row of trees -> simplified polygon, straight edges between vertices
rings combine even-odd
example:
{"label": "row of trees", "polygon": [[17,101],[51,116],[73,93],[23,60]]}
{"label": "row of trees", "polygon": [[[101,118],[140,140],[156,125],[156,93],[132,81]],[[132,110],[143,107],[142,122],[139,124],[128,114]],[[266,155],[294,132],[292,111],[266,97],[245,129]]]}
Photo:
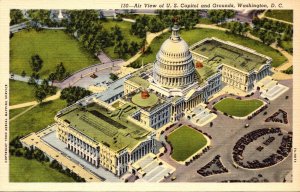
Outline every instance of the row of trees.
{"label": "row of trees", "polygon": [[115,52],[122,58],[124,54],[128,54],[133,55],[139,50],[139,44],[133,41],[128,43],[124,38],[121,28],[117,25],[111,28],[111,30],[109,31],[103,27],[103,22],[106,22],[105,19],[99,19],[97,10],[72,10],[67,12],[70,16],[69,23],[67,26],[67,32],[72,35],[75,34],[80,42],[82,43],[85,48],[93,54],[103,50],[104,49],[111,46],[115,46]]}
{"label": "row of trees", "polygon": [[212,22],[216,23],[220,23],[225,21],[227,19],[233,18],[235,15],[235,11],[233,10],[208,10],[208,16]]}
{"label": "row of trees", "polygon": [[179,25],[183,27],[187,30],[193,28],[193,26],[197,24],[199,20],[198,11],[194,10],[159,10],[157,11],[158,15],[157,17],[142,15],[144,16],[139,16],[136,18],[136,22],[132,25],[131,29],[131,33],[140,37],[143,38],[146,36],[147,31],[154,33],[154,32],[158,32],[164,29],[164,28],[171,27],[173,24],[175,19],[178,24]]}
{"label": "row of trees", "polygon": [[[9,152],[10,155],[13,155],[17,157],[23,157],[29,160],[36,160],[43,163],[44,162],[49,162],[50,160],[49,158],[44,152],[37,148],[34,149],[33,147],[27,148],[29,147],[23,147],[20,141],[20,136],[15,137],[10,143]],[[64,169],[61,164],[58,163],[57,160],[53,160],[49,165],[50,168],[55,169],[64,174],[68,176],[73,178],[76,182],[85,182],[85,179],[73,172],[69,169],[68,168]]]}
{"label": "row of trees", "polygon": [[67,32],[71,34],[72,36],[75,32],[76,33],[79,40],[87,50],[88,50],[94,54],[105,48],[113,45],[114,40],[108,31],[104,29],[103,25],[98,17],[98,12],[95,10],[70,10],[69,12],[68,10],[69,18],[69,23],[67,26]]}
{"label": "row of trees", "polygon": [[157,13],[158,13],[158,17],[162,22],[165,26],[164,28],[169,27],[173,25],[174,19],[178,24],[178,25],[183,27],[187,30],[188,30],[194,27],[199,21],[199,14],[198,10],[158,10]]}
{"label": "row of trees", "polygon": [[64,174],[68,176],[73,178],[76,182],[86,182],[84,178],[81,177],[72,171],[68,168],[64,169],[61,164],[59,164],[57,160],[53,160],[50,164],[50,166],[49,164],[50,168],[55,169]]}
{"label": "row of trees", "polygon": [[62,90],[61,94],[60,99],[66,100],[68,106],[71,105],[77,101],[87,96],[91,95],[91,93],[90,91],[80,87],[76,86],[72,87],[69,87]]}
{"label": "row of trees", "polygon": [[114,53],[117,53],[120,58],[122,58],[124,54],[130,54],[132,56],[137,53],[140,48],[143,45],[136,43],[138,42],[131,41],[129,45],[127,42],[128,41],[120,41],[116,43],[114,47]]}
{"label": "row of trees", "polygon": [[50,14],[51,12],[50,10],[40,9],[38,10],[29,10],[28,12],[29,16],[32,20],[34,23],[33,28],[38,31],[42,30],[41,29],[40,26],[56,27],[67,26],[68,20],[64,18],[62,21],[57,21],[53,19],[50,18]]}
{"label": "row of trees", "polygon": [[232,22],[227,22],[229,23],[225,23],[225,27],[228,28],[231,33],[239,35],[245,36],[250,29],[251,29],[249,23]]}

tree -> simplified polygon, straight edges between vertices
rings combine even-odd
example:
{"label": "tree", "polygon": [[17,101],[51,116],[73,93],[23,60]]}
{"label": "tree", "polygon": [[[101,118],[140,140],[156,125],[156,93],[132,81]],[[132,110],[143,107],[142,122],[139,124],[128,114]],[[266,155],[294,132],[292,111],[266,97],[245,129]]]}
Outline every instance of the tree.
{"label": "tree", "polygon": [[50,73],[48,77],[48,81],[51,81],[51,85],[53,85],[53,81],[56,80],[56,74],[52,72],[53,73]]}
{"label": "tree", "polygon": [[33,85],[37,86],[37,81],[39,78],[39,74],[34,72],[33,72],[30,77],[28,81],[28,82],[29,85]]}
{"label": "tree", "polygon": [[137,42],[133,41],[130,43],[130,46],[129,51],[132,56],[137,53],[137,52],[139,48],[139,46]]}
{"label": "tree", "polygon": [[128,43],[125,41],[122,45],[124,53],[127,53],[129,48]]}
{"label": "tree", "polygon": [[[31,16],[32,21],[35,21],[33,22],[38,23],[42,25],[51,25],[52,22],[50,18],[50,10],[42,9],[38,10],[32,10],[28,11],[30,18]],[[39,28],[38,26],[37,30]]]}
{"label": "tree", "polygon": [[73,87],[69,87],[62,90],[60,98],[67,101],[68,106],[85,97],[90,95],[91,93],[90,91],[80,87],[76,87],[77,86]]}
{"label": "tree", "polygon": [[59,81],[64,79],[65,78],[70,74],[68,73],[67,72],[62,62],[56,66],[56,70],[55,75],[56,80],[60,80]]}
{"label": "tree", "polygon": [[119,26],[117,25],[116,25],[112,28],[112,32],[116,42],[121,41],[124,39],[123,34],[122,36],[122,32]]}
{"label": "tree", "polygon": [[45,90],[47,90],[49,86],[48,80],[44,79],[41,84],[41,88]]}
{"label": "tree", "polygon": [[269,45],[275,42],[276,40],[276,38],[273,32],[270,31],[260,30],[259,35],[259,37],[262,41],[264,43],[268,45]]}
{"label": "tree", "polygon": [[233,10],[209,10],[208,12],[208,16],[211,20],[212,22],[216,23],[223,22],[227,19],[229,18],[233,18],[235,14],[235,11]]}
{"label": "tree", "polygon": [[122,57],[125,52],[124,51],[124,50],[122,42],[118,42],[115,46],[114,48],[114,52],[118,54],[119,57]]}
{"label": "tree", "polygon": [[31,67],[34,72],[38,72],[42,67],[43,61],[40,57],[40,56],[36,54],[37,55],[33,55],[31,58],[31,62],[30,63]]}
{"label": "tree", "polygon": [[13,25],[18,24],[24,21],[25,20],[23,16],[22,11],[18,9],[12,9],[10,12],[10,25]]}
{"label": "tree", "polygon": [[25,77],[26,76],[26,72],[23,70],[21,74],[22,77]]}
{"label": "tree", "polygon": [[43,103],[42,102],[46,97],[47,95],[44,89],[40,88],[37,88],[35,92],[35,97],[39,103]]}
{"label": "tree", "polygon": [[147,43],[146,38],[142,38],[144,39],[140,42],[141,51],[143,54],[146,50],[146,47]]}
{"label": "tree", "polygon": [[118,76],[113,73],[110,73],[110,79],[114,81],[118,79]]}

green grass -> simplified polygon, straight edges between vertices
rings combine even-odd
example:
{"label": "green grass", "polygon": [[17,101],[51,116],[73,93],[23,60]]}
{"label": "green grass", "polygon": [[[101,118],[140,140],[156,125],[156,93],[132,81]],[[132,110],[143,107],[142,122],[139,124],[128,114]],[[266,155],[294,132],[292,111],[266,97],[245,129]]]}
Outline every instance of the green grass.
{"label": "green grass", "polygon": [[293,23],[293,10],[268,10],[265,15],[265,16],[273,18],[280,20],[286,21],[292,23]]}
{"label": "green grass", "polygon": [[138,76],[134,76],[129,79],[128,80],[136,84],[137,84],[145,89],[149,87],[150,84],[149,81],[142,78]]}
{"label": "green grass", "polygon": [[63,30],[44,30],[37,32],[33,30],[28,31],[24,30],[14,34],[13,38],[10,41],[10,71],[17,74],[21,74],[23,70],[28,74],[26,75],[31,75],[32,71],[29,62],[32,55],[37,54],[42,58],[43,62],[43,66],[39,73],[41,78],[46,78],[50,73],[55,71],[56,65],[62,61],[67,71],[72,73],[83,68],[100,62],[94,56],[90,54],[81,47],[79,42],[65,33]]}
{"label": "green grass", "polygon": [[138,109],[131,104],[125,104],[120,107],[116,110],[112,112],[101,106],[95,103],[93,103],[86,107],[87,111],[84,111],[77,106],[76,106],[69,112],[62,115],[60,119],[67,122],[72,126],[76,127],[76,129],[93,139],[109,146],[111,150],[117,151],[121,150],[125,147],[131,149],[134,147],[150,133],[146,130],[132,122],[127,119],[128,115],[132,113]]}
{"label": "green grass", "polygon": [[75,182],[72,178],[67,176],[60,172],[49,167],[49,163],[43,162],[44,163],[39,162],[36,160],[29,160],[23,157],[18,157],[10,156],[9,171],[9,176],[10,182]]}
{"label": "green grass", "polygon": [[[104,22],[103,23],[104,28],[108,30],[109,31],[111,31],[111,28],[116,26],[117,25],[121,29],[124,40],[122,41],[127,41],[128,45],[130,45],[130,42],[133,41],[137,42],[138,44],[140,43],[142,39],[137,36],[130,34],[130,30],[132,25],[132,23],[124,21],[118,21],[108,20]],[[114,46],[110,46],[112,47],[105,48],[105,50],[104,50],[107,55],[113,59],[118,59],[119,57],[120,56],[116,53],[114,53]],[[127,59],[131,57],[130,55],[126,54],[123,57],[123,59]]]}
{"label": "green grass", "polygon": [[207,141],[203,134],[193,129],[188,126],[182,126],[173,131],[168,137],[168,141],[172,144],[173,148],[172,158],[176,160],[177,161],[183,161],[205,146],[207,143]]}
{"label": "green grass", "polygon": [[[190,45],[191,45],[205,38],[210,37],[214,37],[218,38],[222,40],[230,41],[250,48],[255,50],[259,53],[266,55],[272,58],[273,59],[272,64],[272,66],[276,67],[284,63],[287,59],[278,51],[260,42],[244,37],[228,33],[223,32],[223,31],[212,29],[195,29],[188,31],[186,31],[182,29],[180,33],[183,39]],[[141,64],[143,58],[145,64],[150,62],[154,62],[157,51],[158,52],[161,45],[170,35],[170,33],[165,33],[157,38],[152,42],[150,48],[151,46],[152,53],[150,54],[141,56],[137,61],[137,62]]]}
{"label": "green grass", "polygon": [[24,136],[30,133],[38,131],[47,127],[49,124],[54,123],[54,117],[58,111],[66,107],[66,102],[62,100],[58,99],[58,100],[51,101],[46,103],[42,103],[42,104],[35,107],[21,116],[10,122],[10,140],[11,140],[17,136]]}
{"label": "green grass", "polygon": [[141,96],[141,93],[138,93],[132,97],[132,102],[137,105],[143,107],[148,107],[152,106],[156,104],[158,100],[158,98],[155,94],[151,93],[149,93],[149,97],[145,99],[144,100]]}
{"label": "green grass", "polygon": [[199,21],[200,24],[215,24],[208,18],[200,18]]}
{"label": "green grass", "polygon": [[214,106],[216,109],[229,115],[235,116],[238,117],[244,117],[248,115],[256,110],[263,105],[263,102],[262,101],[257,99],[249,100],[240,100],[232,98],[227,98],[220,101],[216,104]]}
{"label": "green grass", "polygon": [[293,66],[290,66],[289,68],[283,71],[283,73],[289,74],[293,74]]}
{"label": "green grass", "polygon": [[9,105],[13,105],[22,103],[26,102],[35,101],[35,87],[31,85],[26,84],[28,83],[13,80],[9,80],[9,93],[10,91],[9,98]]}
{"label": "green grass", "polygon": [[282,41],[281,45],[284,50],[291,54],[293,54],[293,42],[291,41]]}
{"label": "green grass", "polygon": [[9,110],[9,117],[10,119],[14,117],[24,111],[30,107],[23,107],[25,108],[21,108]]}

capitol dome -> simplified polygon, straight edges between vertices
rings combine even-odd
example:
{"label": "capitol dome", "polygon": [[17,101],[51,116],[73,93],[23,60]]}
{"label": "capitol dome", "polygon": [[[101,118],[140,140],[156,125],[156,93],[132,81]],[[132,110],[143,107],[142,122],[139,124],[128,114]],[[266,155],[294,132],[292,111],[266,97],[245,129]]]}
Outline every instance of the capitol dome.
{"label": "capitol dome", "polygon": [[172,34],[162,45],[159,51],[156,56],[156,60],[154,63],[153,74],[154,82],[164,87],[169,88],[182,88],[186,87],[191,84],[195,82],[195,69],[193,61],[192,54],[190,53],[188,44],[179,36],[179,28],[176,24],[172,29]]}

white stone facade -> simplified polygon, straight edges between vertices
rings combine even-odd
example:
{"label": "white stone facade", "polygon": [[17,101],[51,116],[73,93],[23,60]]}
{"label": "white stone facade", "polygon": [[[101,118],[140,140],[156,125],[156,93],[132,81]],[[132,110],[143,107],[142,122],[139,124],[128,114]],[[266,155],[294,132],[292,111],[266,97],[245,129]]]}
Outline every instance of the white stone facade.
{"label": "white stone facade", "polygon": [[193,61],[192,55],[189,50],[187,43],[180,37],[178,31],[180,30],[176,24],[172,29],[172,34],[169,39],[166,40],[162,45],[159,51],[156,56],[156,61],[154,62],[153,73],[154,82],[159,85],[163,87],[170,88],[182,88],[186,87],[191,84],[195,81],[195,69]]}

